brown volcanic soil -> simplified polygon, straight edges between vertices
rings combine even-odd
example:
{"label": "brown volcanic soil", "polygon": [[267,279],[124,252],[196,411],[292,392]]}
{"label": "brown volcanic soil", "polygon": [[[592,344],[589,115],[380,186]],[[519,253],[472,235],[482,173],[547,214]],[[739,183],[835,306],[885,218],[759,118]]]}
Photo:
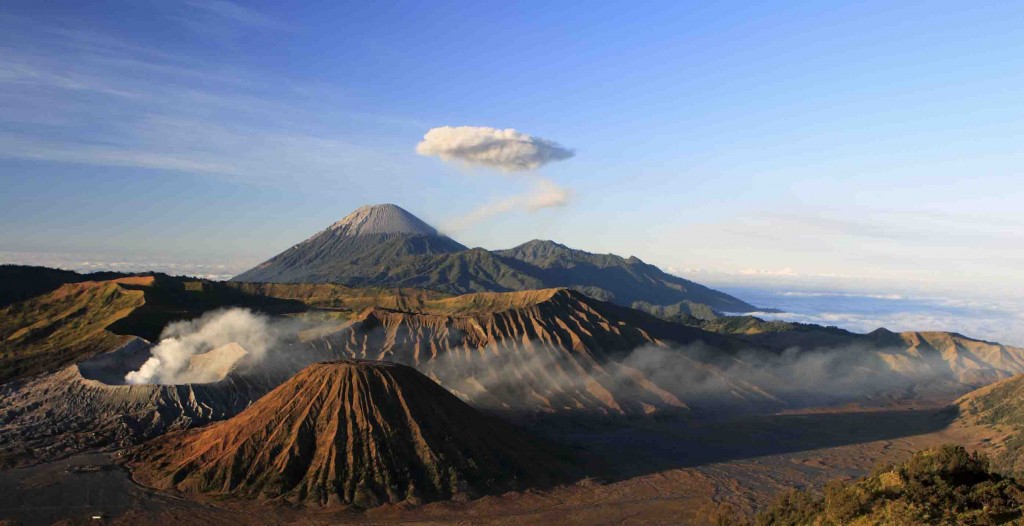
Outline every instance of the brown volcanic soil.
{"label": "brown volcanic soil", "polygon": [[256,502],[190,493],[183,498],[164,492],[158,493],[130,484],[125,473],[117,471],[66,473],[61,466],[68,461],[25,469],[0,472],[0,517],[24,518],[38,517],[37,523],[48,524],[59,518],[84,519],[95,510],[104,512],[112,524],[471,524],[502,525],[565,524],[593,525],[636,524],[712,524],[713,514],[722,505],[749,512],[769,502],[776,494],[791,488],[820,487],[830,479],[865,475],[878,462],[900,461],[919,449],[937,444],[960,443],[971,449],[984,448],[992,431],[949,422],[953,415],[944,407],[849,408],[806,410],[798,414],[747,417],[724,421],[667,421],[659,425],[577,428],[564,432],[563,439],[589,444],[584,459],[604,459],[594,474],[601,478],[555,488],[488,496],[467,502],[442,501],[419,506],[403,503],[366,510]]}
{"label": "brown volcanic soil", "polygon": [[549,486],[566,474],[567,464],[542,444],[497,419],[478,412],[411,367],[391,363],[343,361],[313,364],[235,417],[197,430],[170,434],[146,444],[132,456],[136,480],[158,489],[278,499],[309,504],[350,504],[359,507],[371,507],[386,503],[418,503],[432,500],[469,498],[497,491]]}
{"label": "brown volcanic soil", "polygon": [[[605,415],[645,415],[661,411],[687,411],[687,401],[644,377],[639,371],[617,362],[635,349],[646,346],[660,348],[702,342],[724,353],[737,349],[733,340],[684,325],[669,323],[641,312],[589,298],[581,293],[563,288],[506,293],[478,293],[424,302],[406,311],[378,307],[366,309],[352,324],[308,342],[313,346],[346,358],[393,361],[414,366],[476,406],[499,410],[538,412],[575,412]],[[773,403],[771,396],[755,387],[723,377],[715,366],[680,355],[679,360],[691,362],[691,369],[723,384],[721,400],[744,403]]]}

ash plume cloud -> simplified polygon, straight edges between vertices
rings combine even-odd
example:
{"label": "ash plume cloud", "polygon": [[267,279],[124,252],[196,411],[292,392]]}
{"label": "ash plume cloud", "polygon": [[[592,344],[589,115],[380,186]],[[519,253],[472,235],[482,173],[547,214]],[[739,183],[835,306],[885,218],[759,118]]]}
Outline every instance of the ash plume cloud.
{"label": "ash plume cloud", "polygon": [[503,129],[475,126],[444,126],[430,129],[416,147],[416,153],[425,156],[435,156],[445,161],[455,161],[470,165],[481,166],[507,172],[532,171],[550,163],[565,160],[574,156],[575,152],[552,141],[523,133],[511,128]]}
{"label": "ash plume cloud", "polygon": [[237,343],[248,353],[245,359],[255,361],[261,360],[269,350],[279,344],[288,332],[280,323],[275,323],[265,316],[240,307],[210,312],[196,319],[171,323],[162,332],[160,342],[153,347],[150,358],[137,370],[126,374],[125,381],[130,384],[174,384],[188,381],[184,374],[192,357],[232,343]]}

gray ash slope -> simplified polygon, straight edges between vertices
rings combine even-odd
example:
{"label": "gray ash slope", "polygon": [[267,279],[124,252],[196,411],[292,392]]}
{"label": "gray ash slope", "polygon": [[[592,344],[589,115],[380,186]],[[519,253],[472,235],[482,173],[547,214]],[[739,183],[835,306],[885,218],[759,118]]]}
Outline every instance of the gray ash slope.
{"label": "gray ash slope", "polygon": [[150,355],[150,345],[145,340],[134,338],[118,349],[66,367],[56,372],[0,385],[0,469],[46,462],[91,449],[118,449],[141,442],[173,430],[185,429],[230,417],[243,410],[310,362],[334,356],[310,354],[307,349],[294,346],[286,353],[278,353],[256,366],[243,361],[222,376],[206,383],[132,385],[124,383],[125,374],[138,368]]}
{"label": "gray ash slope", "polygon": [[511,249],[494,251],[478,248],[468,249],[395,204],[363,206],[319,233],[236,277],[233,281],[287,283],[335,283],[353,286],[386,286],[423,288],[458,294],[477,292],[504,292],[559,287],[573,288],[595,298],[649,311],[666,309],[698,316],[710,309],[721,312],[752,312],[757,308],[737,298],[665,272],[635,257],[625,258],[611,254],[595,254],[570,248],[552,241],[534,240]]}

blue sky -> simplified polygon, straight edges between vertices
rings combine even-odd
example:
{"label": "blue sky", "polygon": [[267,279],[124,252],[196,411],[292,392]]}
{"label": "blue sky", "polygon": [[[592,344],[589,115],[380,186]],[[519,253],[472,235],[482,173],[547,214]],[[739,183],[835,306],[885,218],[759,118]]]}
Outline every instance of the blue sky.
{"label": "blue sky", "polygon": [[[768,3],[372,2],[54,2],[13,2],[0,15],[0,255],[5,259],[69,265],[68,261],[222,265],[227,273],[269,257],[366,203],[395,202],[470,245],[501,249],[538,237],[593,251],[632,255],[708,283],[820,283],[834,289],[955,291],[1004,296],[1024,289],[1024,183],[1020,172],[1024,155],[1024,4],[837,2]],[[574,148],[575,157],[541,167],[536,174],[512,174],[448,163],[414,152],[427,130],[447,124],[512,128]],[[527,192],[539,177],[572,193],[565,206],[515,210],[469,222],[460,221],[479,207]]]}

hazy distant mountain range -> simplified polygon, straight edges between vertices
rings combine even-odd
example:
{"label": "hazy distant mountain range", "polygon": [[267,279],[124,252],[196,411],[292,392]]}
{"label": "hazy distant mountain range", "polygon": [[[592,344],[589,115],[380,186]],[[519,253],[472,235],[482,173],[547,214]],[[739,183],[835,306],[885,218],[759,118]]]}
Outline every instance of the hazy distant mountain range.
{"label": "hazy distant mountain range", "polygon": [[703,318],[717,312],[752,312],[758,308],[737,298],[665,272],[635,257],[625,258],[611,254],[595,254],[570,248],[552,241],[534,240],[507,250],[490,251],[480,248],[469,248],[446,236],[402,208],[392,204],[362,207],[315,235],[236,277],[233,281],[287,283],[335,283],[353,286],[388,286],[424,288],[459,294],[484,291],[501,292],[561,287],[573,288],[595,298],[648,311],[660,315],[691,315]]}

